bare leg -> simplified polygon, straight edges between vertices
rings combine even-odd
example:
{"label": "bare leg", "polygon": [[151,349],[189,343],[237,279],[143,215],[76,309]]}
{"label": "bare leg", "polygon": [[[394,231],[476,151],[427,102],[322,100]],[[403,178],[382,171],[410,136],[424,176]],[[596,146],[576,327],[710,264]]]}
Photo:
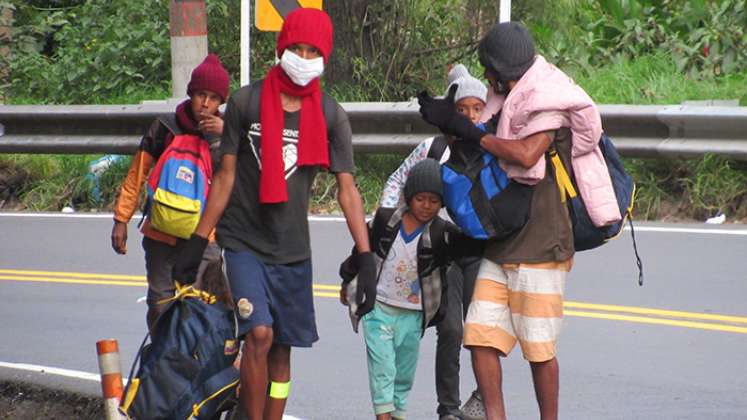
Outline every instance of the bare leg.
{"label": "bare leg", "polygon": [[[290,346],[278,344],[273,344],[270,350],[268,360],[269,380],[278,383],[286,383],[290,381],[290,354],[291,350]],[[282,420],[284,409],[288,398],[274,398],[267,395],[264,417],[264,420]]]}
{"label": "bare leg", "polygon": [[495,348],[474,346],[470,348],[471,352],[473,369],[478,386],[485,408],[487,420],[506,420],[502,389],[502,372],[501,363],[499,357],[500,353]]}
{"label": "bare leg", "polygon": [[536,396],[539,406],[541,416],[541,420],[557,420],[558,416],[559,386],[559,365],[556,358],[543,362],[530,362]]}
{"label": "bare leg", "polygon": [[263,418],[268,378],[268,357],[273,339],[273,332],[271,327],[265,326],[258,326],[249,331],[245,336],[241,362],[240,376],[241,380],[240,397],[248,420],[259,420]]}
{"label": "bare leg", "polygon": [[391,413],[384,413],[382,414],[376,415],[376,420],[392,420]]}

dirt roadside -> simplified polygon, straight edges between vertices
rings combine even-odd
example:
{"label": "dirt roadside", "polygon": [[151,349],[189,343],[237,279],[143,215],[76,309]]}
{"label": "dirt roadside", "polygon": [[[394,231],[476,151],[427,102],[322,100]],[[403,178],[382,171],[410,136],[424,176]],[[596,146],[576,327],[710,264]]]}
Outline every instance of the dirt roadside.
{"label": "dirt roadside", "polygon": [[67,420],[101,420],[105,418],[102,399],[73,392],[50,389],[37,385],[22,382],[10,381],[0,381],[0,419],[6,420],[31,420],[44,419]]}

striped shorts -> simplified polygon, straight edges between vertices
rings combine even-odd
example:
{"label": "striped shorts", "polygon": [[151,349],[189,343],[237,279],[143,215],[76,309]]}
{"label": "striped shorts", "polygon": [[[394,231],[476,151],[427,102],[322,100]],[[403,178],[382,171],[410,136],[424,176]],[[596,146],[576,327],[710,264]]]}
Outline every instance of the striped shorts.
{"label": "striped shorts", "polygon": [[518,340],[525,359],[531,362],[540,362],[550,360],[556,355],[556,343],[561,329],[563,310],[563,295],[566,278],[572,266],[572,258],[565,261],[534,264],[497,264],[485,259],[482,261],[464,326],[464,347],[478,346],[494,348],[505,355],[509,354]]}

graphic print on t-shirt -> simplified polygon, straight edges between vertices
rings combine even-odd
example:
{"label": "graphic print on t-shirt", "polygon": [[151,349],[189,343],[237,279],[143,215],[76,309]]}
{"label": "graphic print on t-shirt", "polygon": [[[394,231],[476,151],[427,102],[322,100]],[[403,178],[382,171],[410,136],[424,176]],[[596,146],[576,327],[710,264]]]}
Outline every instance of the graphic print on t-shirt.
{"label": "graphic print on t-shirt", "polygon": [[[285,175],[286,181],[296,171],[298,155],[297,149],[298,143],[298,130],[290,129],[283,129],[282,136],[283,147],[282,154],[284,163]],[[258,165],[261,171],[261,149],[259,140],[261,137],[261,124],[256,122],[251,124],[248,134],[252,151],[257,161]]]}
{"label": "graphic print on t-shirt", "polygon": [[[400,233],[394,241],[382,266],[379,282],[377,286],[377,299],[389,305],[408,309],[421,310],[421,296],[420,283],[417,271],[417,240],[405,241]],[[417,239],[419,233],[414,237]]]}

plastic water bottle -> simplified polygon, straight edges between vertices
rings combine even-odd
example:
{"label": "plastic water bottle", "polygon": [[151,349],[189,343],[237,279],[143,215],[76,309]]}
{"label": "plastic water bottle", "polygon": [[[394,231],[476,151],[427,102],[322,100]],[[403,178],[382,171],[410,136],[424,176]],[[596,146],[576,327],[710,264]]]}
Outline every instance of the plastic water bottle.
{"label": "plastic water bottle", "polygon": [[120,155],[113,155],[105,155],[89,163],[89,172],[93,174],[98,177],[99,176],[115,163],[123,157]]}
{"label": "plastic water bottle", "polygon": [[105,155],[89,163],[87,178],[92,181],[91,193],[93,200],[96,204],[101,204],[101,199],[99,177],[115,163],[123,157],[120,155],[110,155]]}

